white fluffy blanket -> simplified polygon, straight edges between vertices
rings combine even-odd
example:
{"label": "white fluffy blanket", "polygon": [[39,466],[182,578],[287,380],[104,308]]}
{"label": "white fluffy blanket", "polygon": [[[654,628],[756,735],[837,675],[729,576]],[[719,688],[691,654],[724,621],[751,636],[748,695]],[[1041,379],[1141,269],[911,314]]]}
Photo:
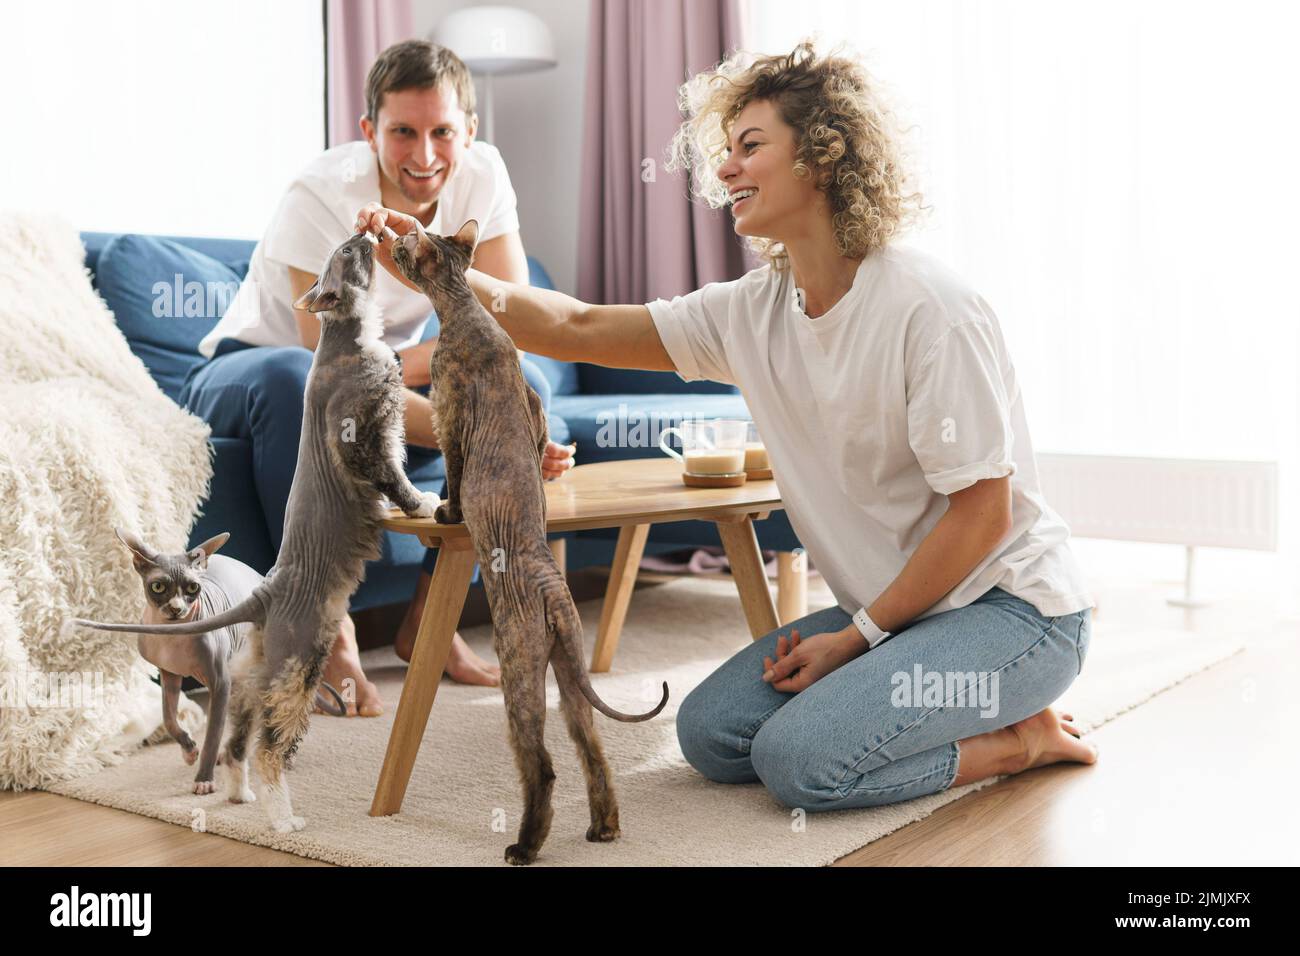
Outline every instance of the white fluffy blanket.
{"label": "white fluffy blanket", "polygon": [[120,757],[158,724],[159,692],[131,637],[71,628],[68,621],[77,615],[103,620],[138,620],[144,601],[139,579],[112,531],[115,525],[134,530],[162,549],[181,550],[211,475],[207,425],[170,402],[129,349],[110,312],[91,287],[78,234],[69,224],[27,214],[0,212],[0,571],[0,788],[31,788],[97,771]]}

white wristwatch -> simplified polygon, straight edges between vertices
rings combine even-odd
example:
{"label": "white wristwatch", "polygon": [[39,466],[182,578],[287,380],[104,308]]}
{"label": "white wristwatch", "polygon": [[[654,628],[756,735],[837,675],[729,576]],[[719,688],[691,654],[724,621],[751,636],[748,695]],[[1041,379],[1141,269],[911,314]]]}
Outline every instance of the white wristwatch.
{"label": "white wristwatch", "polygon": [[869,649],[873,648],[890,636],[887,632],[882,631],[870,618],[865,607],[862,607],[854,614],[852,620],[867,642]]}

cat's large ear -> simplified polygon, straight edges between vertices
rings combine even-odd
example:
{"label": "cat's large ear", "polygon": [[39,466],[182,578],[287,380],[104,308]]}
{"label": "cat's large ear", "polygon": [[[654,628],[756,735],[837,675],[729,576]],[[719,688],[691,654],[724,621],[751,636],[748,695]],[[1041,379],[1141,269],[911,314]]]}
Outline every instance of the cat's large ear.
{"label": "cat's large ear", "polygon": [[336,250],[327,261],[324,269],[313,286],[292,304],[294,309],[315,313],[334,309],[338,305],[344,282],[345,258]]}
{"label": "cat's large ear", "polygon": [[473,255],[477,244],[479,232],[479,225],[476,219],[469,219],[451,239],[454,242],[467,249],[472,265]]}
{"label": "cat's large ear", "polygon": [[123,544],[131,551],[133,564],[137,572],[142,573],[156,566],[156,553],[146,545],[135,535],[114,527],[114,533]]}
{"label": "cat's large ear", "polygon": [[302,310],[315,313],[332,309],[336,306],[339,300],[337,292],[327,287],[329,273],[327,272],[320,277],[312,287],[292,304],[295,310]]}
{"label": "cat's large ear", "polygon": [[192,567],[202,568],[206,567],[208,558],[217,551],[228,541],[230,534],[223,532],[203,542],[188,552],[188,556]]}

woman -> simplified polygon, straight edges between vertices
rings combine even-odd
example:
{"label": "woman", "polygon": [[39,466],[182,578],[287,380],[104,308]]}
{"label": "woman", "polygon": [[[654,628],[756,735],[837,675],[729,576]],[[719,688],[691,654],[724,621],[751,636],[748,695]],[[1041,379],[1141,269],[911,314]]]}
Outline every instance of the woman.
{"label": "woman", "polygon": [[[713,283],[684,297],[641,305],[591,306],[559,293],[509,286],[505,310],[493,312],[518,345],[528,351],[611,366],[677,371],[684,380],[704,378],[738,384],[766,443],[792,524],[838,603],[782,628],[736,654],[685,698],[676,721],[683,754],[698,771],[719,783],[762,782],[780,802],[811,811],[886,804],[1057,761],[1095,762],[1097,752],[1051,704],[1081,671],[1089,640],[1091,599],[1066,541],[1068,529],[1041,496],[1019,388],[995,317],[987,304],[932,256],[888,242],[916,212],[920,197],[907,192],[889,115],[862,66],[844,57],[819,57],[808,43],[784,57],[737,55],[682,87],[688,117],[674,141],[674,163],[692,168],[695,190],[714,206],[730,204],[737,230],[768,263],[733,282]],[[413,223],[371,205],[360,212],[357,226],[406,233]],[[486,306],[502,283],[470,270],[470,283]]]}

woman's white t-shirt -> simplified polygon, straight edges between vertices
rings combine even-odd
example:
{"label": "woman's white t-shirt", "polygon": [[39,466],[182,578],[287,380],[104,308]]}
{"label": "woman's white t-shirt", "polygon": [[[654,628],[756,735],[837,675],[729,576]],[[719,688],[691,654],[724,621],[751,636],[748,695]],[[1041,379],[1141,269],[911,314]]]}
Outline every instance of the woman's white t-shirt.
{"label": "woman's white t-shirt", "polygon": [[936,258],[915,248],[892,244],[863,259],[850,290],[826,313],[815,319],[804,314],[790,273],[765,266],[731,282],[710,284],[688,295],[647,304],[661,338],[683,381],[707,379],[738,385],[765,443],[791,524],[840,605],[848,613],[870,606],[891,583],[948,507],[946,496],[984,479],[1011,475],[1013,528],[984,560],[916,620],[968,605],[996,585],[1032,604],[1045,616],[1061,616],[1094,606],[1083,575],[1067,543],[1069,528],[1042,496],[1020,391],[997,319],[988,304]]}
{"label": "woman's white t-shirt", "polygon": [[[200,342],[199,351],[210,359],[220,339],[233,338],[257,346],[302,345],[293,311],[289,267],[317,275],[333,250],[355,232],[356,213],[367,203],[381,200],[377,158],[365,140],[332,147],[307,166],[291,184],[275,212],[266,233],[254,250],[247,275],[218,325]],[[478,220],[480,243],[518,230],[517,199],[503,160],[494,146],[476,139],[464,154],[455,174],[443,188],[429,230],[437,234],[451,234],[470,219]],[[426,296],[403,285],[384,270],[376,269],[373,292],[383,318],[383,340],[397,351],[419,342],[432,309]]]}

